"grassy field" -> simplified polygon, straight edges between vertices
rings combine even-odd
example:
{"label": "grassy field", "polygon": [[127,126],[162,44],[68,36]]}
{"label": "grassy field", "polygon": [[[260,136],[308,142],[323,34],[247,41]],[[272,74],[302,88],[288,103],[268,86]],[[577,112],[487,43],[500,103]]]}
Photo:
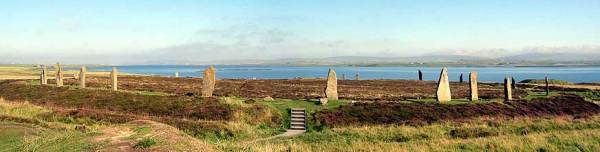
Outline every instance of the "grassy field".
{"label": "grassy field", "polygon": [[[1,131],[3,136],[0,140],[1,147],[8,147],[2,151],[34,151],[38,150],[51,151],[87,151],[117,149],[121,146],[133,149],[162,150],[189,150],[191,145],[209,151],[282,151],[290,150],[295,151],[376,151],[478,151],[482,149],[493,151],[594,151],[600,148],[600,116],[595,116],[588,118],[579,118],[567,117],[502,119],[494,118],[480,118],[464,122],[442,122],[421,126],[399,125],[381,125],[326,128],[319,131],[310,131],[306,134],[296,137],[254,142],[254,140],[266,137],[268,130],[274,133],[282,132],[263,126],[255,126],[248,123],[232,121],[227,123],[226,127],[234,128],[235,138],[225,138],[217,136],[200,138],[191,138],[183,132],[165,125],[161,127],[131,123],[119,124],[86,120],[88,129],[85,133],[74,129],[78,121],[66,122],[58,118],[52,119],[38,117],[53,110],[27,103],[0,101]],[[308,101],[261,101],[257,103],[276,106],[278,110],[304,105],[315,109],[326,108]],[[224,98],[223,102],[245,106],[242,100]],[[183,137],[163,137],[165,130],[173,132]],[[187,137],[185,141],[168,141]],[[16,117],[24,120],[10,119],[6,117]]]}
{"label": "grassy field", "polygon": [[[0,95],[0,152],[9,151],[275,151],[591,151],[598,151],[600,143],[600,115],[549,115],[530,117],[498,117],[490,116],[436,121],[419,124],[352,124],[332,126],[324,126],[317,123],[318,112],[338,110],[350,105],[352,101],[344,100],[329,101],[328,105],[322,105],[315,100],[300,100],[282,99],[266,100],[262,98],[252,99],[232,96],[207,99],[194,97],[188,97],[171,93],[124,90],[115,91],[105,88],[92,88],[82,89],[75,86],[57,88],[53,86],[39,86],[36,80],[29,80],[14,84],[1,84],[4,80],[0,80],[0,87],[11,87]],[[306,108],[309,113],[308,132],[299,136],[263,140],[284,132],[288,128],[290,108]],[[413,99],[399,102],[405,104],[426,104],[438,110],[448,110],[443,107],[462,106],[473,106],[495,104],[504,105],[503,99],[493,99],[471,102],[460,98],[438,106],[433,99]],[[566,94],[573,94],[583,97],[587,101],[598,103],[600,99],[599,90],[581,91],[552,91],[549,96],[535,90],[528,90],[526,100],[530,101],[548,99]],[[30,71],[29,74],[36,74],[36,68],[22,66],[9,68],[5,67],[4,71]],[[348,113],[349,116],[368,115],[371,113]],[[376,112],[387,109],[382,107],[369,111]],[[341,117],[338,119],[347,119],[353,117]],[[85,126],[84,130],[75,126]]]}

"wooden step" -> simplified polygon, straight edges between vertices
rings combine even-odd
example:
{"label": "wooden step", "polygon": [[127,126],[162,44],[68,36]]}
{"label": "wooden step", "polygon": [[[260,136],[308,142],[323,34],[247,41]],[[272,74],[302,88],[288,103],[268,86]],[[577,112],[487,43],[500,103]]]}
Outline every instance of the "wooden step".
{"label": "wooden step", "polygon": [[294,122],[302,121],[303,122],[306,120],[304,119],[296,118],[292,118],[291,121]]}
{"label": "wooden step", "polygon": [[306,130],[306,110],[302,108],[291,108],[290,113],[291,120],[290,123],[290,129],[293,130]]}
{"label": "wooden step", "polygon": [[292,118],[298,118],[303,119],[307,117],[303,115],[302,115],[292,115]]}

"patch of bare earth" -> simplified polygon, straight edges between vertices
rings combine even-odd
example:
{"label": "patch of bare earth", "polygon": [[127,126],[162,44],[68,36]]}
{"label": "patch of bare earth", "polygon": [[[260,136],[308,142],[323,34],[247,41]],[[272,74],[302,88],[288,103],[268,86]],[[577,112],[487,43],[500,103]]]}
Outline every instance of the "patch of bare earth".
{"label": "patch of bare earth", "polygon": [[[181,132],[177,128],[164,124],[148,120],[135,120],[128,123],[124,126],[115,127],[111,127],[101,130],[103,134],[94,138],[94,142],[107,142],[108,144],[103,151],[118,152],[141,151],[181,151],[206,152],[215,151],[213,147],[210,145]],[[133,126],[133,128],[137,128],[146,127],[150,128],[151,132],[141,136],[146,137],[150,137],[157,140],[158,144],[145,149],[135,149],[134,147],[139,141],[139,136],[132,128],[127,126]]]}

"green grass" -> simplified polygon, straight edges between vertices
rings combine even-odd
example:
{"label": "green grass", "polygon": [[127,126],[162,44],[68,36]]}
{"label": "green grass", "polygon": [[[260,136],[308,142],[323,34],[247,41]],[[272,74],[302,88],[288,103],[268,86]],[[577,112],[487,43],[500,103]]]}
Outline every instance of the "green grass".
{"label": "green grass", "polygon": [[528,100],[530,100],[538,98],[546,98],[560,95],[561,92],[549,92],[549,96],[548,94],[547,96],[545,92],[535,92],[529,91],[528,94],[525,99]]}
{"label": "green grass", "polygon": [[262,151],[266,150],[279,151],[289,150],[294,151],[343,151],[351,149],[355,151],[537,151],[541,149],[552,151],[594,151],[600,148],[600,116],[585,120],[579,120],[568,117],[560,117],[548,119],[542,118],[521,118],[509,120],[497,119],[480,119],[461,123],[445,122],[422,126],[406,126],[402,125],[382,126],[345,127],[328,129],[318,132],[310,132],[304,135],[292,138],[267,141],[252,145],[249,149],[253,151]]}
{"label": "green grass", "polygon": [[[320,104],[317,100],[297,100],[281,99],[277,99],[273,101],[267,101],[261,100],[256,103],[268,105],[273,108],[278,110],[282,115],[283,119],[284,128],[289,128],[290,117],[289,110],[292,108],[305,108],[309,120],[313,118],[312,113],[320,110],[327,109],[332,109],[350,103],[350,101],[344,100],[334,100],[330,101],[325,105]],[[309,131],[313,129],[313,124],[310,120],[307,123]]]}
{"label": "green grass", "polygon": [[335,100],[329,101],[326,105],[322,105],[316,100],[299,100],[281,99],[277,99],[273,101],[266,101],[262,100],[256,103],[258,103],[268,105],[282,112],[288,113],[286,112],[288,112],[290,108],[305,108],[308,113],[312,113],[318,110],[326,109],[330,109],[338,107],[342,105],[349,104],[350,102],[351,101],[343,100]]}
{"label": "green grass", "polygon": [[143,149],[150,148],[152,146],[157,144],[158,143],[154,140],[156,139],[150,138],[145,138],[141,140],[135,145],[134,146],[135,149]]}
{"label": "green grass", "polygon": [[40,126],[36,123],[16,122],[4,120],[0,120],[0,147],[6,147],[0,149],[0,152],[8,151],[93,151],[102,147],[103,143],[97,143],[89,142],[82,140],[99,134],[96,132],[92,132],[84,133],[76,131],[72,129],[67,129],[64,127],[70,127],[72,124],[56,123],[50,123],[38,118],[39,115],[51,111],[45,108],[26,103],[11,103],[1,100],[0,101],[0,116],[7,116],[19,118],[26,120],[33,120],[36,122],[40,122],[47,125]]}

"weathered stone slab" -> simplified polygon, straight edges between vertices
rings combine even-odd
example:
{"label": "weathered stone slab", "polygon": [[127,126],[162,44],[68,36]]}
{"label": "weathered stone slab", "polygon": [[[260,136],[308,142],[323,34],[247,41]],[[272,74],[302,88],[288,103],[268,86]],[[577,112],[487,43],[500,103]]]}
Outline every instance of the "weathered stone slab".
{"label": "weathered stone slab", "polygon": [[213,95],[214,89],[216,82],[216,77],[215,68],[212,66],[211,66],[205,70],[204,73],[203,81],[202,85],[202,89],[201,91],[202,97],[212,97]]}
{"label": "weathered stone slab", "polygon": [[112,90],[117,91],[118,89],[118,72],[116,67],[112,67],[111,76],[111,82]]}
{"label": "weathered stone slab", "polygon": [[505,97],[505,101],[509,101],[512,100],[512,89],[511,84],[512,82],[510,77],[506,77],[504,80],[504,89]]}
{"label": "weathered stone slab", "polygon": [[478,99],[478,87],[477,72],[475,71],[471,71],[469,75],[470,96],[470,100],[473,101],[477,101]]}
{"label": "weathered stone slab", "polygon": [[274,101],[274,98],[273,98],[269,96],[265,97],[262,99],[265,101]]}
{"label": "weathered stone slab", "polygon": [[514,77],[511,77],[511,82],[512,80],[511,87],[514,91],[517,87],[516,84],[516,79],[515,81]]}
{"label": "weathered stone slab", "polygon": [[329,69],[327,81],[327,85],[325,91],[326,97],[330,100],[338,100],[337,82],[336,72],[332,69]]}
{"label": "weathered stone slab", "polygon": [[55,78],[56,80],[56,86],[61,87],[63,86],[63,70],[60,64],[60,63],[57,62],[56,65],[56,72],[57,70]]}
{"label": "weathered stone slab", "polygon": [[48,80],[47,75],[48,71],[46,65],[41,65],[40,83],[41,85],[45,85],[49,84],[47,82],[47,78]]}
{"label": "weathered stone slab", "polygon": [[464,82],[463,78],[463,74],[461,73],[459,77],[459,83],[463,83]]}
{"label": "weathered stone slab", "polygon": [[421,70],[418,70],[418,77],[421,82],[423,79],[423,74]]}
{"label": "weathered stone slab", "polygon": [[175,77],[178,78],[179,76],[179,72],[177,70],[175,73]]}
{"label": "weathered stone slab", "polygon": [[80,83],[80,87],[82,88],[86,88],[86,76],[87,70],[85,66],[82,66],[80,69],[79,77]]}
{"label": "weathered stone slab", "polygon": [[549,96],[550,91],[549,87],[549,83],[547,75],[545,78],[545,88],[546,96]]}
{"label": "weathered stone slab", "polygon": [[449,84],[447,68],[444,67],[441,72],[440,75],[438,83],[437,91],[436,95],[437,99],[437,101],[442,102],[446,102],[451,101],[451,97],[450,84]]}

